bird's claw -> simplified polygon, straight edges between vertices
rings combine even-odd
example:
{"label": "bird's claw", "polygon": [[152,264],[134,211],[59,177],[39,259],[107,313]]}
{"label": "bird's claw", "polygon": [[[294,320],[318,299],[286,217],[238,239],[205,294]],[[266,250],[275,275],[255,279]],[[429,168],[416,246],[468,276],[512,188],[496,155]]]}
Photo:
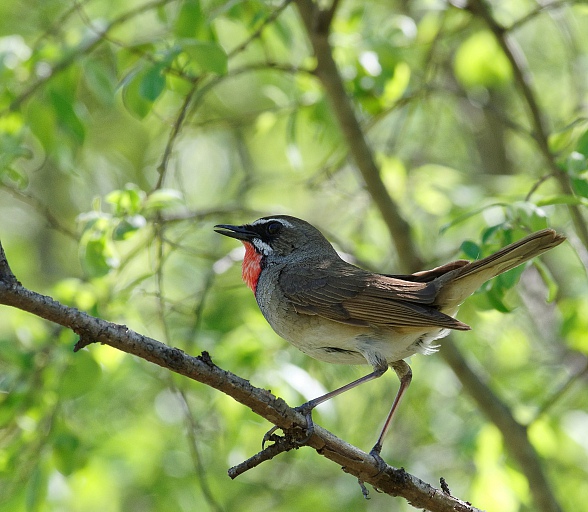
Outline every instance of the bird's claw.
{"label": "bird's claw", "polygon": [[262,439],[262,450],[266,449],[265,448],[265,444],[271,441],[276,441],[278,436],[274,436],[274,432],[280,427],[276,426],[275,426],[265,433]]}
{"label": "bird's claw", "polygon": [[308,404],[304,404],[295,408],[296,411],[301,413],[305,416],[306,420],[306,436],[302,439],[295,439],[296,444],[300,445],[304,445],[309,441],[312,436],[314,432],[314,423],[312,417],[312,408],[308,407]]}
{"label": "bird's claw", "polygon": [[[304,415],[306,419],[306,430],[304,438],[296,438],[292,440],[298,445],[305,445],[310,439],[314,433],[314,423],[312,417],[312,408],[308,404],[304,404],[294,409]],[[281,427],[275,426],[265,433],[262,439],[262,450],[265,449],[266,443],[277,440],[277,437],[273,433]]]}
{"label": "bird's claw", "polygon": [[375,460],[378,467],[378,472],[372,477],[376,477],[378,476],[383,472],[384,472],[388,465],[383,459],[380,454],[380,449],[382,449],[377,447],[379,446],[375,446],[370,452],[369,455],[373,457]]}

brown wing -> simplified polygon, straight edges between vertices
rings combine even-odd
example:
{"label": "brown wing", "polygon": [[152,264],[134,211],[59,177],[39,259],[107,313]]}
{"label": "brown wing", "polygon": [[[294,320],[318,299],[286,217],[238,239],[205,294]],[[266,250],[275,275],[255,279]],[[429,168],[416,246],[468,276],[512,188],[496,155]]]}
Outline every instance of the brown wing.
{"label": "brown wing", "polygon": [[435,283],[413,282],[392,277],[374,274],[339,260],[319,262],[315,265],[297,265],[295,270],[284,269],[280,275],[280,285],[286,297],[300,314],[319,315],[334,321],[355,325],[372,325],[391,328],[418,327],[431,328],[438,327],[462,330],[470,329],[467,325],[441,312],[433,305],[437,292]]}

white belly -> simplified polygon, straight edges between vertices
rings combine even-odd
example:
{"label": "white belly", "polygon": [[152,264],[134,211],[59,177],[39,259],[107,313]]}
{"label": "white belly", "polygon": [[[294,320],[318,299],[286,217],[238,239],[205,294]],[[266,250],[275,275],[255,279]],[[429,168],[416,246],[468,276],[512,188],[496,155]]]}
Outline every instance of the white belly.
{"label": "white belly", "polygon": [[[384,360],[390,363],[404,359],[418,353],[430,354],[436,351],[436,347],[430,344],[435,340],[447,334],[444,330],[438,329],[432,332],[422,331],[418,332],[402,333],[391,330],[373,329],[351,326],[343,323],[333,322],[317,316],[297,315],[299,318],[293,324],[289,322],[285,325],[279,325],[274,322],[269,322],[278,334],[304,353],[316,359],[331,363],[342,364],[369,364],[373,365],[378,361]],[[289,328],[296,324],[296,329]]]}

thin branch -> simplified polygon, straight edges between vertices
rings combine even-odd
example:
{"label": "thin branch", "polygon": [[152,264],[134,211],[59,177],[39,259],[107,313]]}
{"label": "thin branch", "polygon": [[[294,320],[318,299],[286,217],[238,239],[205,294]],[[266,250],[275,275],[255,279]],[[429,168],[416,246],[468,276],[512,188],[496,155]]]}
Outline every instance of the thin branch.
{"label": "thin branch", "polygon": [[50,227],[74,240],[78,240],[78,237],[75,232],[63,225],[47,206],[34,196],[22,190],[17,189],[2,183],[1,187],[17,199],[33,207],[33,208],[40,216],[44,218]]}
{"label": "thin branch", "polygon": [[293,0],[284,0],[260,25],[252,34],[236,47],[231,50],[227,55],[230,58],[234,56],[244,50],[248,47],[250,43],[259,38],[267,26],[274,22],[285,9]]}
{"label": "thin branch", "polygon": [[[197,357],[193,357],[176,348],[165,345],[158,341],[135,332],[123,325],[108,322],[62,304],[49,297],[29,290],[20,285],[12,273],[0,243],[0,303],[26,311],[70,329],[79,335],[80,339],[73,350],[77,351],[92,343],[101,343],[139,357],[191,379],[208,385],[224,393],[281,428],[285,432],[306,431],[305,417],[268,391],[251,385],[248,381],[215,365],[206,351]],[[316,424],[314,432],[307,444],[328,459],[342,466],[346,472],[353,475],[361,482],[368,483],[383,492],[393,496],[401,496],[417,508],[424,508],[433,512],[475,512],[479,510],[469,504],[448,495],[404,471],[387,465],[382,469],[372,456],[350,445]]]}
{"label": "thin branch", "polygon": [[111,22],[102,30],[96,32],[96,37],[90,38],[84,43],[80,45],[69,53],[67,57],[55,64],[46,75],[33,83],[16,97],[6,109],[0,111],[0,117],[16,110],[32,96],[42,87],[56,76],[67,69],[83,55],[90,53],[106,40],[107,34],[117,27],[125,23],[135,17],[149,10],[157,8],[177,0],[153,0],[129,10]]}
{"label": "thin branch", "polygon": [[198,82],[195,82],[184,99],[184,101],[170,132],[166,146],[160,163],[157,168],[157,170],[159,177],[157,183],[154,188],[154,190],[160,189],[163,184],[171,154],[176,141],[184,122],[190,105],[197,91]]}
{"label": "thin branch", "polygon": [[233,480],[247,471],[256,467],[262,463],[270,460],[280,454],[291,450],[300,448],[300,445],[296,443],[294,439],[289,437],[277,437],[274,442],[274,443],[256,454],[237,465],[232,467],[228,471],[228,475]]}

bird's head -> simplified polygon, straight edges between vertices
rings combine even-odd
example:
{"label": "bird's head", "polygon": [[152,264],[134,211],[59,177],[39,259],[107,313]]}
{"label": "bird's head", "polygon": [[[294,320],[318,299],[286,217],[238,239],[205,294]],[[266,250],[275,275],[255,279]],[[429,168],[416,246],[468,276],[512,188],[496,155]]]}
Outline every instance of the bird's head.
{"label": "bird's head", "polygon": [[240,240],[246,248],[246,252],[243,262],[243,278],[251,288],[255,292],[260,273],[265,266],[273,264],[294,263],[309,258],[315,258],[322,255],[329,256],[336,255],[336,251],[318,229],[305,221],[291,216],[283,215],[274,215],[261,218],[251,223],[238,226],[221,224],[215,226],[215,231],[220,234]]}

